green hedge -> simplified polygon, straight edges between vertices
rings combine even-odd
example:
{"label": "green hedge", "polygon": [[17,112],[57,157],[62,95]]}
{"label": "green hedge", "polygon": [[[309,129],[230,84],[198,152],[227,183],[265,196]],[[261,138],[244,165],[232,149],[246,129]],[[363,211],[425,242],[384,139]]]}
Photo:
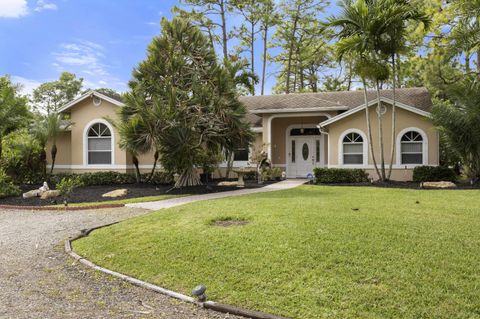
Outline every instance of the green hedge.
{"label": "green hedge", "polygon": [[336,183],[362,183],[369,182],[368,174],[364,170],[360,169],[347,169],[325,168],[315,168],[314,171],[315,178],[317,183],[333,184]]}
{"label": "green hedge", "polygon": [[449,181],[454,182],[457,180],[457,176],[454,170],[448,167],[442,166],[416,166],[413,171],[413,182],[422,182]]}
{"label": "green hedge", "polygon": [[[107,185],[127,184],[131,184],[136,183],[136,179],[135,174],[131,173],[110,172],[106,172],[84,173],[83,174],[69,173],[59,173],[51,176],[50,180],[55,184],[59,183],[63,178],[74,178],[78,176],[80,180],[84,186]],[[150,183],[157,185],[169,184],[173,183],[173,175],[165,172],[155,172],[152,178],[149,182]],[[146,182],[150,174],[141,174],[141,181]]]}
{"label": "green hedge", "polygon": [[13,184],[11,178],[7,175],[3,169],[0,169],[0,198],[12,196],[17,196],[21,194],[21,191],[19,187]]}

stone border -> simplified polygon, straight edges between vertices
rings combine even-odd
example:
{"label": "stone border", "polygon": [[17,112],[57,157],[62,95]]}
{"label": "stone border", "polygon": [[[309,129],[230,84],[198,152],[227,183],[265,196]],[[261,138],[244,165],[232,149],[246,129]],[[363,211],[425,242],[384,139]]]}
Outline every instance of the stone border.
{"label": "stone border", "polygon": [[0,205],[0,209],[23,210],[27,210],[50,211],[70,211],[87,210],[96,209],[111,208],[115,208],[124,207],[126,204],[98,204],[96,205],[74,206],[66,206],[68,207],[60,206],[33,206],[11,205]]}
{"label": "stone border", "polygon": [[200,307],[223,313],[231,314],[254,319],[289,319],[289,318],[278,316],[272,314],[244,309],[229,305],[218,303],[213,301],[199,302],[194,298],[141,280],[113,271],[99,266],[79,255],[73,251],[71,243],[76,240],[88,236],[92,231],[119,223],[120,222],[116,222],[81,230],[80,233],[75,236],[65,240],[64,245],[66,253],[71,257],[85,266],[118,278],[137,286],[186,302],[194,304]]}

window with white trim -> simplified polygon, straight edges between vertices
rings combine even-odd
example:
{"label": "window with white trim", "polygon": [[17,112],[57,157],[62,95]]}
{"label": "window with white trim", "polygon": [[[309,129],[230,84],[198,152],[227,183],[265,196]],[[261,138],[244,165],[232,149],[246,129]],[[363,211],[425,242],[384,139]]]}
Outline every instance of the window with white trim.
{"label": "window with white trim", "polygon": [[415,131],[407,131],[401,138],[401,164],[423,164],[423,142],[424,144],[423,138],[421,134]]}
{"label": "window with white trim", "polygon": [[363,143],[364,143],[363,139],[361,135],[353,132],[354,133],[349,133],[344,137],[342,142],[343,144],[343,164],[348,165],[363,165],[364,153],[363,155],[364,150]]}
{"label": "window with white trim", "polygon": [[112,164],[112,133],[109,128],[105,124],[101,123],[94,123],[89,129],[87,135],[87,160],[89,165],[108,165]]}

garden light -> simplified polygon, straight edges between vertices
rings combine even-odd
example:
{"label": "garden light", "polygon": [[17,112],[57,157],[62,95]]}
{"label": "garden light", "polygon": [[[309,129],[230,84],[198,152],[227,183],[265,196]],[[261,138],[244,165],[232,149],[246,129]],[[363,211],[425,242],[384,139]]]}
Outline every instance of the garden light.
{"label": "garden light", "polygon": [[193,289],[192,294],[193,295],[201,302],[202,302],[206,301],[207,297],[205,293],[206,289],[207,289],[205,285],[198,285]]}

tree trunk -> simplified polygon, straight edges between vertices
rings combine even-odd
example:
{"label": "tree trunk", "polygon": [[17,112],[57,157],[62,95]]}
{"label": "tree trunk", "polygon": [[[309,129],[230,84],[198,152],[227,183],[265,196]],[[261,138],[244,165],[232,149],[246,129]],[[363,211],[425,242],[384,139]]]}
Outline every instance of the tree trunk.
{"label": "tree trunk", "polygon": [[232,151],[228,151],[227,154],[227,162],[226,175],[225,175],[227,179],[230,178],[230,174],[233,166],[234,152]]}
{"label": "tree trunk", "polygon": [[263,57],[262,74],[261,91],[261,95],[264,95],[265,81],[266,74],[267,54],[268,34],[268,21],[267,21],[264,26],[263,43]]}
{"label": "tree trunk", "polygon": [[132,160],[135,167],[135,172],[136,182],[139,183],[141,182],[141,176],[139,168],[139,161],[136,155],[132,154]]}
{"label": "tree trunk", "polygon": [[383,129],[383,123],[382,119],[381,108],[382,104],[380,98],[380,85],[378,81],[376,81],[377,103],[377,112],[378,126],[379,138],[380,160],[380,169],[382,182],[386,180],[385,161],[384,154],[384,150]]}
{"label": "tree trunk", "polygon": [[393,100],[392,107],[392,120],[391,141],[391,145],[390,164],[388,172],[387,179],[390,180],[391,178],[393,164],[396,147],[396,84],[397,86],[396,77],[396,67],[395,54],[392,54],[391,58],[392,60],[392,68],[393,72],[392,89]]}
{"label": "tree trunk", "polygon": [[228,40],[227,35],[227,31],[225,13],[225,5],[224,0],[221,0],[220,3],[221,26],[222,28],[222,38],[223,50],[224,60],[225,62],[228,58],[228,49],[227,45]]}
{"label": "tree trunk", "polygon": [[154,154],[154,161],[152,169],[148,179],[148,181],[149,183],[152,179],[154,175],[156,168],[159,156],[159,153],[157,149]]}
{"label": "tree trunk", "polygon": [[[362,78],[362,80],[364,88],[364,100],[366,113],[367,133],[368,144],[369,146],[370,152],[374,166],[375,171],[380,178],[380,173],[378,168],[374,151],[371,126],[369,111],[368,103],[367,88],[365,79]],[[366,166],[369,163],[365,163]]]}
{"label": "tree trunk", "polygon": [[292,59],[293,55],[296,30],[298,22],[299,16],[298,9],[295,14],[293,26],[292,30],[292,34],[290,40],[290,44],[287,63],[286,78],[285,93],[288,94],[290,93],[290,77],[292,65]]}
{"label": "tree trunk", "polygon": [[[255,31],[255,25],[252,19],[251,24],[251,67],[251,71],[253,76],[255,73],[255,66],[254,61],[255,57],[254,53]],[[252,95],[255,96],[255,82],[253,78],[252,81]]]}
{"label": "tree trunk", "polygon": [[191,186],[195,186],[202,185],[199,175],[196,173],[193,167],[183,170],[174,186],[174,188],[178,188]]}
{"label": "tree trunk", "polygon": [[50,176],[53,172],[53,171],[55,163],[57,151],[57,148],[56,143],[54,143],[51,149],[52,165],[51,164]]}

